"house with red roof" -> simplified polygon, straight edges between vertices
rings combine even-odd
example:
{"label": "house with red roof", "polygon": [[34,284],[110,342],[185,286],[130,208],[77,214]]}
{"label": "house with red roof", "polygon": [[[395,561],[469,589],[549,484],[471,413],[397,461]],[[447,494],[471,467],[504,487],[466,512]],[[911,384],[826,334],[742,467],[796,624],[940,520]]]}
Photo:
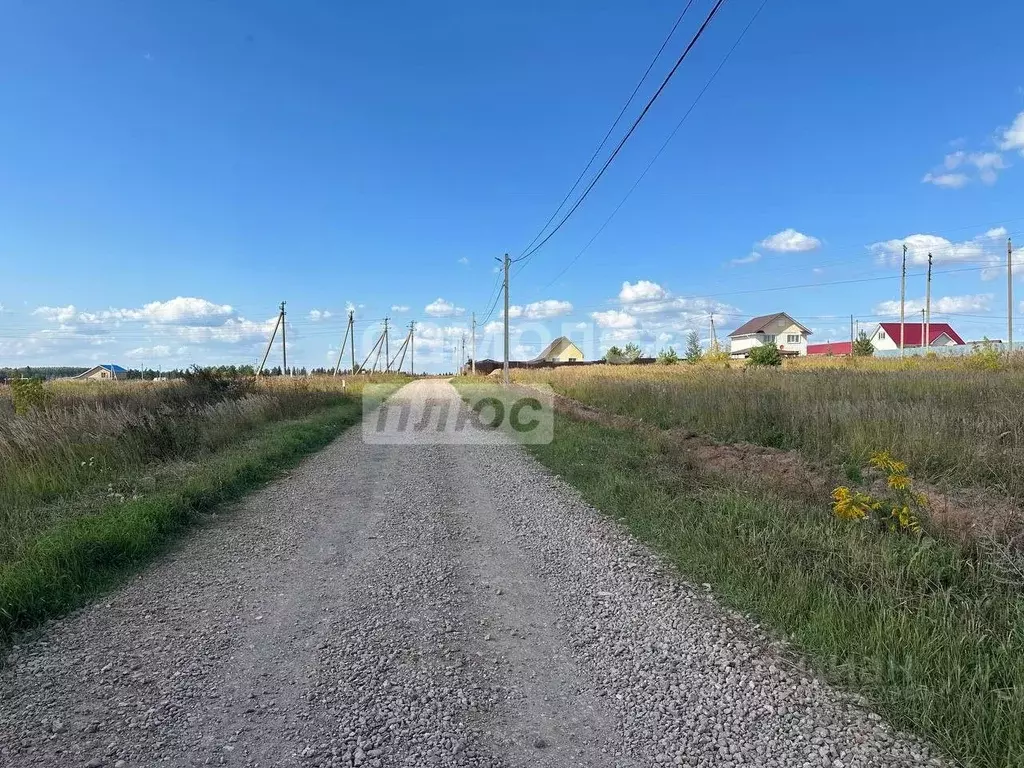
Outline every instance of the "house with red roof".
{"label": "house with red roof", "polygon": [[[905,338],[904,347],[908,348],[925,346],[932,347],[959,346],[966,344],[960,336],[948,323],[931,322],[927,324],[928,332],[927,345],[923,344],[925,323],[904,323]],[[876,350],[898,350],[900,346],[900,322],[887,322],[879,324],[869,335],[869,339]]]}

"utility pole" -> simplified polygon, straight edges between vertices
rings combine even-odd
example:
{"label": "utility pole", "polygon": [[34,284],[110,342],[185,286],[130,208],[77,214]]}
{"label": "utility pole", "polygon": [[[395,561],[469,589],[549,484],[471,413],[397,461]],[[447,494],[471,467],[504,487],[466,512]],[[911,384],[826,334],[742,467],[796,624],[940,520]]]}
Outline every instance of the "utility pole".
{"label": "utility pole", "polygon": [[355,365],[354,358],[355,354],[354,347],[354,336],[353,313],[350,309],[345,333],[342,344],[339,350],[339,354],[333,375],[337,376],[341,365],[345,348],[351,337],[353,374],[355,373]]}
{"label": "utility pole", "polygon": [[716,331],[714,322],[713,313],[709,313],[710,331],[709,351],[716,353],[719,351]]}
{"label": "utility pole", "polygon": [[1007,240],[1007,268],[1008,272],[1007,287],[1007,297],[1008,325],[1007,329],[1008,343],[1007,347],[1008,351],[1008,358],[1012,355],[1013,347],[1013,295],[1012,280],[1013,276],[1012,259],[1012,241],[1010,237]]}
{"label": "utility pole", "polygon": [[286,302],[282,301],[280,305],[280,322],[282,337],[282,345],[283,365],[282,374],[287,376],[287,363],[286,340],[286,319],[285,306]]}
{"label": "utility pole", "polygon": [[854,330],[854,318],[851,313],[850,320],[850,330],[851,352],[851,356],[853,353],[853,346],[855,341]]}
{"label": "utility pole", "polygon": [[903,247],[903,258],[901,279],[900,322],[900,354],[901,360],[904,356],[905,336],[905,298],[906,276],[906,266],[907,246],[904,242]]}
{"label": "utility pole", "polygon": [[475,311],[472,315],[472,324],[471,347],[471,373],[475,376],[475,360],[476,356],[475,352],[476,330]]}
{"label": "utility pole", "polygon": [[385,372],[390,372],[389,340],[388,337],[389,333],[388,329],[389,317],[384,317],[384,328],[383,332],[384,336],[385,360],[386,365]]}
{"label": "utility pole", "polygon": [[922,334],[921,347],[927,347],[926,339],[924,339],[923,334],[925,325],[925,321],[926,311],[922,307],[921,311],[922,321]]}
{"label": "utility pole", "polygon": [[464,376],[465,370],[465,357],[466,335],[464,332],[461,337],[461,349],[459,365],[459,374]]}
{"label": "utility pole", "polygon": [[258,378],[264,368],[273,344],[278,329],[281,323],[282,317],[281,310],[279,313],[276,322],[262,359],[256,371],[256,377]]}
{"label": "utility pole", "polygon": [[932,255],[929,251],[928,258],[928,264],[926,286],[926,317],[924,329],[924,342],[926,346],[930,346],[930,301],[931,285],[932,263]]}
{"label": "utility pole", "polygon": [[509,325],[509,273],[510,259],[508,254],[506,253],[503,260],[504,274],[504,349],[503,372],[503,385],[507,388],[509,385],[509,348],[510,344]]}
{"label": "utility pole", "polygon": [[414,343],[415,321],[411,321],[409,326],[410,330],[410,375],[414,377]]}
{"label": "utility pole", "polygon": [[350,345],[351,355],[352,375],[357,374],[356,363],[355,341],[354,332],[354,321],[353,319],[354,313],[351,309],[349,312],[349,327],[351,330],[351,347]]}

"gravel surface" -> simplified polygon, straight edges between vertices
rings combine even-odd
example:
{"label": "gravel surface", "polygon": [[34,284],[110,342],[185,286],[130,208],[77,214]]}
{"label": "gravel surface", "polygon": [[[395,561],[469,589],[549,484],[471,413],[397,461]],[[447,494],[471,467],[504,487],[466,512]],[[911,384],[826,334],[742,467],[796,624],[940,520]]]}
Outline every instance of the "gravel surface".
{"label": "gravel surface", "polygon": [[[612,521],[588,508],[573,490],[545,472],[517,446],[365,445],[357,428],[271,486],[199,528],[166,557],[105,599],[20,640],[0,671],[0,766],[657,766],[939,766],[927,749],[794,666],[752,624],[718,605],[705,585],[688,586]],[[422,380],[403,389],[404,397],[458,398],[448,383]]]}

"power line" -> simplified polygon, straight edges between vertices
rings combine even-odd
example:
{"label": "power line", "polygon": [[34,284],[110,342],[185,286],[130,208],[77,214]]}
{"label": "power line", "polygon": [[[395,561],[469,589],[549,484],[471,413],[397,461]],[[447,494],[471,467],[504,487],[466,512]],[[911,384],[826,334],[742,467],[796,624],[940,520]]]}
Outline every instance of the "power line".
{"label": "power line", "polygon": [[570,262],[544,288],[549,287],[566,273],[582,256],[596,240],[616,215],[640,184],[671,142],[695,108],[741,42],[769,0],[762,0],[762,2],[736,40],[664,142],[622,199],[591,238]]}
{"label": "power line", "polygon": [[527,261],[554,236],[580,206],[600,179],[661,94],[720,9],[726,0],[718,0],[715,4],[693,37],[662,82],[657,91],[653,94],[604,164],[574,204],[553,229],[538,243],[518,257],[516,261]]}
{"label": "power line", "polygon": [[662,54],[695,0],[689,0],[681,13],[678,17],[645,71],[604,136],[570,189],[546,222],[526,247],[524,252],[534,245],[562,209],[596,159],[633,100]]}

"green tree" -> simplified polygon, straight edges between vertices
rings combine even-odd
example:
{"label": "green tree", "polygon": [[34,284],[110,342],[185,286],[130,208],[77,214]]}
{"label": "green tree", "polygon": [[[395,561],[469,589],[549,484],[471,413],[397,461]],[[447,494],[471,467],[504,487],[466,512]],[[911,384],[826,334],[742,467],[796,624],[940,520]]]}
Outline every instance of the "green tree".
{"label": "green tree", "polygon": [[624,347],[623,354],[627,362],[632,363],[642,355],[642,349],[635,342],[630,342]]}
{"label": "green tree", "polygon": [[780,366],[782,363],[782,355],[777,345],[773,342],[767,342],[751,349],[747,361],[747,365],[752,366]]}
{"label": "green tree", "polygon": [[623,351],[617,346],[612,345],[606,352],[603,359],[609,363],[617,364],[623,362]]}
{"label": "green tree", "polygon": [[700,343],[700,339],[696,330],[691,330],[687,337],[687,345],[685,355],[686,361],[691,364],[695,364],[699,362],[703,356],[703,351]]}
{"label": "green tree", "polygon": [[854,357],[872,356],[874,351],[873,345],[864,331],[861,331],[858,337],[852,345],[852,353]]}
{"label": "green tree", "polygon": [[660,351],[657,356],[657,363],[665,365],[674,365],[680,363],[680,358],[672,346],[669,347]]}

